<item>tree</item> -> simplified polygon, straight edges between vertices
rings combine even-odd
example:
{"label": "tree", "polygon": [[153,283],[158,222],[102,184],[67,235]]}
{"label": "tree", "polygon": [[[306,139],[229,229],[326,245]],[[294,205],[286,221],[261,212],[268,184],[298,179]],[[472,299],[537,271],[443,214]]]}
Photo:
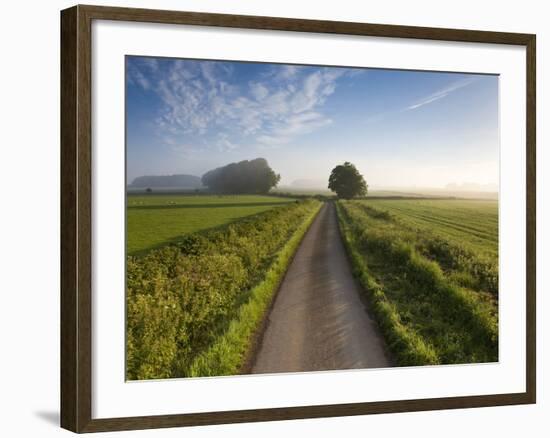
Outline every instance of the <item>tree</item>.
{"label": "tree", "polygon": [[329,180],[328,188],[335,192],[339,198],[350,199],[356,197],[361,197],[367,194],[368,187],[362,175],[358,171],[356,167],[351,162],[346,162],[342,165],[337,165],[332,171]]}
{"label": "tree", "polygon": [[264,194],[277,185],[280,180],[280,175],[275,173],[269,166],[267,161],[263,158],[258,158],[253,160],[246,160],[236,163],[231,163],[225,166],[214,169],[204,174],[201,179],[203,184],[208,187],[211,191],[220,193],[247,194]]}

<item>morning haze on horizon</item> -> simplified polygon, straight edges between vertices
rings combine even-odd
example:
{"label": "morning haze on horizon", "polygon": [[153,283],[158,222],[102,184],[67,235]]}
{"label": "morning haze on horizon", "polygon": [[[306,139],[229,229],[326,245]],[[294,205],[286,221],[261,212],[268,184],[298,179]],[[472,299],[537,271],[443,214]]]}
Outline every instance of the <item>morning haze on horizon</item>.
{"label": "morning haze on horizon", "polygon": [[127,184],[141,176],[184,174],[200,177],[210,170],[231,163],[263,157],[281,177],[279,187],[326,189],[328,176],[335,165],[347,161],[353,162],[365,177],[371,189],[412,189],[425,188],[498,192],[499,164],[498,114],[498,77],[489,75],[307,66],[237,62],[184,60],[163,58],[126,57],[127,91]]}

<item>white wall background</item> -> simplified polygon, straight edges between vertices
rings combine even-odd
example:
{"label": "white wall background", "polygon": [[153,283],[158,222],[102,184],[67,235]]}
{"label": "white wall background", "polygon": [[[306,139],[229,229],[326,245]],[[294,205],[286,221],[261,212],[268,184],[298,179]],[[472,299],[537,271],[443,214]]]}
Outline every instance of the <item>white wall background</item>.
{"label": "white wall background", "polygon": [[[2,54],[0,69],[0,186],[2,190],[0,197],[0,294],[0,435],[12,437],[36,437],[69,436],[69,432],[58,429],[59,377],[59,42],[59,10],[74,5],[69,1],[34,1],[4,3],[0,28]],[[111,436],[169,437],[173,436],[204,437],[354,436],[461,437],[487,436],[512,437],[520,436],[543,437],[548,426],[549,386],[542,369],[550,363],[548,349],[542,348],[550,327],[542,318],[550,309],[544,294],[544,264],[550,244],[547,231],[541,225],[550,218],[543,198],[548,191],[548,179],[542,175],[544,168],[550,168],[549,155],[542,150],[548,136],[550,92],[545,80],[550,77],[549,55],[550,33],[545,2],[530,0],[515,2],[465,0],[451,3],[423,0],[410,1],[364,2],[349,0],[318,2],[233,0],[171,0],[113,0],[96,4],[321,19],[537,33],[538,117],[538,293],[539,403],[534,406],[506,407],[236,425],[105,434]]]}

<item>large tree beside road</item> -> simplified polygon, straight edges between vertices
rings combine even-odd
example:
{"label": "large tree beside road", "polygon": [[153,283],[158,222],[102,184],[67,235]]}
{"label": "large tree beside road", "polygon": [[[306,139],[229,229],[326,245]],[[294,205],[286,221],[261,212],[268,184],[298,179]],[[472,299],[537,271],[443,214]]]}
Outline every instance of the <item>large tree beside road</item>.
{"label": "large tree beside road", "polygon": [[328,188],[337,194],[338,198],[349,199],[366,196],[368,187],[364,178],[353,164],[349,162],[345,162],[344,164],[336,166],[332,171],[329,180]]}

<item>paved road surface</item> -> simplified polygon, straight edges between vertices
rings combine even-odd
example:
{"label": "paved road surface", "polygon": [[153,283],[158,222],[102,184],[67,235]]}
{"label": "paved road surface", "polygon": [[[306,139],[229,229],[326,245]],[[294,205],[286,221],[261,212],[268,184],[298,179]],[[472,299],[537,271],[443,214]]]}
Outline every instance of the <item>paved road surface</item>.
{"label": "paved road surface", "polygon": [[367,312],[359,296],[360,290],[353,277],[338,228],[336,213],[333,203],[326,203],[306,234],[282,283],[269,317],[265,331],[252,366],[252,373],[268,373],[387,367],[392,365],[384,349],[384,342],[379,333],[376,325]]}

